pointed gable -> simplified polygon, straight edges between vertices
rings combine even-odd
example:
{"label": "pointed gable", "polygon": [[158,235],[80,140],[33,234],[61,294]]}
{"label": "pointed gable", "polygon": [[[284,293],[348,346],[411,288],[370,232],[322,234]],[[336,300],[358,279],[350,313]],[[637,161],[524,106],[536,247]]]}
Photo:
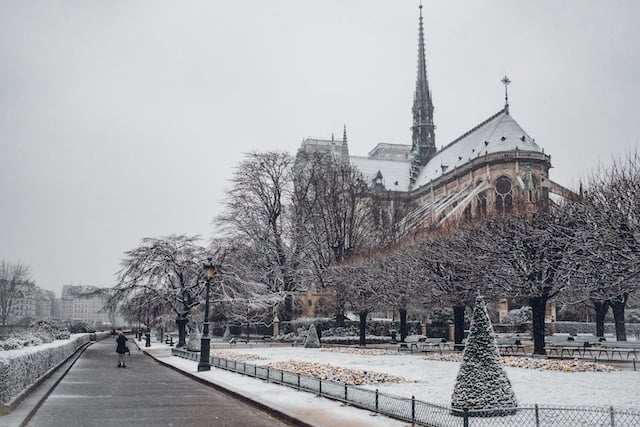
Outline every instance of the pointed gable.
{"label": "pointed gable", "polygon": [[505,108],[458,138],[439,151],[422,170],[416,181],[414,188],[418,188],[461,166],[478,157],[494,153],[514,151],[544,152],[535,142],[509,114],[507,109]]}

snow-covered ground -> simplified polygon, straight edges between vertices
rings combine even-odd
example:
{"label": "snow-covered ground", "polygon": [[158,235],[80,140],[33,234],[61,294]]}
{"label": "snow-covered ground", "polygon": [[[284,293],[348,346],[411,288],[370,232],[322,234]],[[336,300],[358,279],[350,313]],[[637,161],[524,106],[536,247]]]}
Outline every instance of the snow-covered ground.
{"label": "snow-covered ground", "polygon": [[[379,389],[380,392],[407,397],[415,396],[416,399],[431,403],[449,405],[460,362],[453,362],[426,360],[421,355],[404,353],[377,355],[361,355],[327,351],[323,349],[309,349],[297,347],[256,347],[224,350],[222,354],[212,351],[219,357],[224,357],[224,353],[253,354],[262,358],[257,360],[247,360],[247,363],[259,365],[290,360],[311,362],[367,371],[373,371],[404,377],[408,382],[360,386],[371,389]],[[640,409],[640,372],[628,369],[609,372],[568,372],[506,367],[507,373],[514,389],[520,405],[532,405],[613,406],[620,409]]]}

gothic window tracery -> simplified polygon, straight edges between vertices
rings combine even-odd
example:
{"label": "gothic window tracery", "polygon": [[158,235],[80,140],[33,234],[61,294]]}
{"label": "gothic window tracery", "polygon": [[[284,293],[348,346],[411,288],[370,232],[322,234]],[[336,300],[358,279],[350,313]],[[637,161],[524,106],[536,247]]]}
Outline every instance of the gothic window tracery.
{"label": "gothic window tracery", "polygon": [[513,189],[511,181],[507,176],[502,176],[496,180],[495,187],[495,208],[498,213],[508,213],[512,211],[513,207],[513,198],[512,189]]}

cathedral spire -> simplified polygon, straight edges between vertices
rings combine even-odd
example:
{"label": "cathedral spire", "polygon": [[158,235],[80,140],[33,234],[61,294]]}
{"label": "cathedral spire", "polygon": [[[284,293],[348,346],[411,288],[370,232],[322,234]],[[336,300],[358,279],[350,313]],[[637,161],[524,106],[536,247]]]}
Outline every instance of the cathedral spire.
{"label": "cathedral spire", "polygon": [[349,154],[347,138],[347,132],[346,125],[345,123],[343,133],[343,137],[341,149],[341,160],[345,163],[349,164]]}
{"label": "cathedral spire", "polygon": [[418,60],[416,86],[412,111],[413,116],[412,137],[412,160],[410,176],[410,183],[414,183],[422,167],[428,163],[435,153],[436,149],[435,142],[435,128],[433,118],[433,105],[429,88],[427,75],[423,20],[422,11],[422,2],[419,6]]}

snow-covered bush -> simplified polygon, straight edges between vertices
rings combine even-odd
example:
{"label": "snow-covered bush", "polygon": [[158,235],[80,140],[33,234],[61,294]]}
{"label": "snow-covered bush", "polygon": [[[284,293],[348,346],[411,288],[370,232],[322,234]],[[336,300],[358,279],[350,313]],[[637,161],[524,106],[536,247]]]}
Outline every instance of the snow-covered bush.
{"label": "snow-covered bush", "polygon": [[317,332],[315,324],[311,324],[311,325],[304,344],[305,348],[320,348],[320,341]]}
{"label": "snow-covered bush", "polygon": [[16,349],[24,347],[23,346],[23,342],[15,337],[11,337],[0,341],[0,350],[12,350]]}
{"label": "snow-covered bush", "polygon": [[0,347],[4,350],[10,350],[25,347],[30,347],[39,345],[43,344],[44,340],[36,334],[30,333],[19,333],[12,336],[4,340],[0,341]]}
{"label": "snow-covered bush", "polygon": [[495,414],[506,414],[517,407],[517,401],[510,382],[504,369],[491,323],[483,299],[478,296],[473,312],[473,316],[463,355],[463,359],[454,388],[451,406],[455,409],[462,409],[491,411]]}
{"label": "snow-covered bush", "polygon": [[338,337],[345,337],[352,336],[359,337],[359,331],[358,326],[353,326],[332,328],[322,331],[322,337],[331,337],[333,336]]}
{"label": "snow-covered bush", "polygon": [[532,320],[532,308],[529,306],[524,306],[518,309],[509,310],[507,314],[504,318],[502,322],[504,324],[509,324],[516,325],[524,323],[530,323]]}
{"label": "snow-covered bush", "polygon": [[[321,343],[325,344],[344,345],[358,345],[360,342],[360,336],[331,336],[327,337],[323,336],[321,339]],[[366,340],[367,344],[387,344],[392,342],[391,337],[383,337],[370,335],[366,335]]]}
{"label": "snow-covered bush", "polygon": [[51,333],[46,332],[42,331],[37,331],[33,334],[37,337],[44,343],[49,343],[53,341],[55,339],[53,334]]}
{"label": "snow-covered bush", "polygon": [[57,340],[62,340],[69,339],[71,335],[69,331],[65,329],[65,330],[56,331],[54,338]]}

